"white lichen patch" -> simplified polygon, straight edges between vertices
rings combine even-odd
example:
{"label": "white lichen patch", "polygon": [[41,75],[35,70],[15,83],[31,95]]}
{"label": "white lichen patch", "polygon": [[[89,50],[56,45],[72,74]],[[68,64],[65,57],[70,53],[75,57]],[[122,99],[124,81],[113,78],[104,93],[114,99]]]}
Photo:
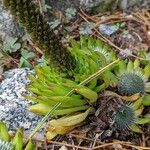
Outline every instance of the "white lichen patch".
{"label": "white lichen patch", "polygon": [[31,130],[37,125],[41,118],[41,117],[38,116],[32,113],[27,110],[27,107],[32,104],[32,102],[24,99],[21,95],[21,93],[27,93],[25,87],[29,82],[28,78],[27,80],[27,76],[28,74],[32,74],[35,73],[31,70],[27,68],[22,68],[20,69],[15,69],[8,71],[3,74],[5,78],[0,84],[0,120],[4,121],[8,126],[9,126],[10,130],[14,130],[17,128],[22,127],[26,130]]}

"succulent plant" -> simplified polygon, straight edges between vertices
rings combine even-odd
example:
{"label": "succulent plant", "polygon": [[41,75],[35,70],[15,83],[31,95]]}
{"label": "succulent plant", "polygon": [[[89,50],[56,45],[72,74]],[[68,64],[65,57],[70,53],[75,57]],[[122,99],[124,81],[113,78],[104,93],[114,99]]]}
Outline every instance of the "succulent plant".
{"label": "succulent plant", "polygon": [[112,115],[112,119],[114,120],[114,124],[117,130],[118,128],[120,131],[130,129],[134,132],[138,133],[142,133],[143,132],[139,127],[138,125],[149,124],[150,122],[150,118],[145,116],[142,116],[142,113],[144,109],[143,104],[143,99],[141,96],[140,98],[130,104],[121,104],[117,111]]}
{"label": "succulent plant", "polygon": [[[49,63],[55,70],[66,73],[69,76],[75,76],[76,79],[80,81],[96,71],[98,69],[107,63],[106,59],[108,58],[107,55],[109,48],[109,47],[104,44],[99,40],[95,40],[91,38],[87,39],[88,38],[81,37],[80,42],[75,42],[77,41],[72,40],[71,45],[73,45],[69,48],[66,48],[62,45],[61,40],[59,35],[56,35],[47,22],[46,18],[40,12],[40,10],[38,6],[31,0],[16,0],[18,1],[10,0],[3,0],[4,3],[6,7],[10,9],[12,14],[16,17],[19,23],[24,27],[31,37],[34,43],[44,52]],[[110,54],[112,53],[114,52],[110,52]]]}
{"label": "succulent plant", "polygon": [[139,93],[143,94],[145,91],[145,81],[143,77],[141,77],[143,76],[135,72],[126,72],[124,73],[119,77],[118,86],[118,92],[122,95],[130,96],[134,94]]}
{"label": "succulent plant", "polygon": [[134,125],[135,114],[133,109],[126,105],[123,105],[123,107],[122,105],[116,113],[114,119],[115,124],[116,124],[118,129],[123,130],[129,128],[129,125],[130,127],[133,123]]}
{"label": "succulent plant", "polygon": [[[23,150],[24,145],[23,140],[23,131],[22,129],[18,129],[16,133],[13,138],[11,137],[10,136],[8,130],[8,128],[7,128],[5,123],[1,122],[0,123],[0,150]],[[33,144],[31,140],[29,140],[29,141],[25,147],[25,150],[34,150],[36,149],[34,144]]]}
{"label": "succulent plant", "polygon": [[69,48],[70,51],[77,61],[76,70],[75,68],[74,73],[75,81],[79,81],[80,82],[90,75],[96,72],[99,68],[103,67],[113,61],[117,59],[116,57],[116,53],[115,52],[110,50],[109,46],[108,46],[102,42],[98,39],[91,38],[93,37],[88,38],[84,36],[81,36],[79,41],[72,40],[71,42],[71,46]]}
{"label": "succulent plant", "polygon": [[135,61],[127,60],[122,60],[111,69],[109,73],[106,77],[106,80],[110,80],[109,79],[111,80],[110,86],[112,82],[113,84],[113,88],[115,85],[118,89],[118,94],[121,96],[127,96],[129,97],[135,94],[139,94],[138,93],[143,95],[150,91],[150,85],[148,81],[149,81],[150,75],[150,63],[146,63],[145,65],[141,65],[140,61],[137,59],[133,60]]}
{"label": "succulent plant", "polygon": [[[58,101],[62,101],[62,107],[61,105],[60,110],[55,111],[55,115],[63,115],[79,111],[88,109],[89,107],[88,103],[92,104],[96,101],[97,97],[97,93],[93,90],[97,85],[97,79],[91,82],[88,86],[89,87],[81,86],[76,87],[78,84],[91,74],[95,73],[98,69],[99,66],[104,66],[109,62],[110,62],[116,59],[112,58],[114,57],[114,53],[109,53],[109,48],[101,43],[101,41],[90,38],[88,39],[84,37],[81,37],[80,42],[76,42],[74,39],[72,42],[72,47],[70,47],[70,49],[78,61],[78,64],[79,70],[76,69],[74,73],[74,79],[73,80],[64,78],[64,75],[60,73],[56,73],[53,69],[52,67],[46,65],[39,67],[35,67],[35,69],[36,77],[32,76],[29,76],[30,81],[31,79],[31,83],[27,88],[28,90],[33,93],[32,96],[26,95],[24,95],[26,98],[36,102],[42,103],[43,104],[38,104],[29,108],[32,111],[36,113],[45,115]],[[76,93],[71,96],[71,97],[65,95],[73,88],[76,88]],[[82,57],[77,57],[80,56]]]}
{"label": "succulent plant", "polygon": [[[50,116],[64,116],[56,120],[52,120],[49,122],[48,133],[47,138],[49,139],[53,138],[58,134],[64,134],[66,133],[75,127],[80,123],[85,120],[87,116],[91,113],[93,113],[94,108],[93,105],[97,100],[98,96],[96,92],[85,86],[87,84],[91,81],[95,79],[106,70],[111,66],[118,62],[119,58],[111,63],[90,76],[84,80],[80,83],[78,83],[73,80],[67,79],[63,77],[59,74],[53,71],[50,67],[45,65],[46,66],[37,67],[35,68],[36,74],[37,76],[30,75],[29,78],[31,80],[31,84],[26,88],[31,92],[32,92],[32,95],[27,95],[23,94],[24,97],[38,103],[29,107],[29,110],[33,112],[38,114],[45,115],[44,120],[48,118]],[[57,108],[56,110],[56,106],[58,106]]]}
{"label": "succulent plant", "polygon": [[[31,96],[27,95],[22,95],[26,98],[39,103],[29,107],[29,110],[35,113],[42,115],[46,115],[53,106],[60,102],[62,103],[60,107],[54,112],[53,116],[62,116],[68,114],[69,114],[80,111],[86,110],[90,107],[89,103],[92,104],[96,102],[97,98],[97,93],[90,89],[85,86],[81,85],[79,86],[76,82],[69,79],[63,78],[58,74],[52,71],[50,67],[48,66],[44,66],[38,67],[38,65],[35,69],[37,77],[36,78],[30,74],[29,78],[32,82],[31,85],[28,85],[27,88],[32,94]],[[74,94],[70,96],[66,95],[74,88],[76,89]]]}
{"label": "succulent plant", "polygon": [[107,81],[109,79],[112,81],[109,83],[114,83],[113,85],[109,84],[114,87],[118,87],[118,93],[116,93],[112,91],[105,91],[106,95],[109,96],[109,95],[117,97],[123,100],[123,102],[131,102],[130,106],[125,104],[119,108],[113,117],[115,123],[118,129],[122,130],[125,129],[129,128],[133,131],[138,133],[142,133],[142,131],[138,126],[138,124],[143,124],[150,123],[150,118],[149,118],[142,116],[142,113],[144,109],[144,106],[150,106],[150,94],[149,96],[150,88],[149,80],[150,78],[150,63],[146,60],[144,64],[142,63],[141,65],[141,61],[137,59],[133,60],[135,61],[127,60],[122,60],[111,69],[109,73],[106,77]]}

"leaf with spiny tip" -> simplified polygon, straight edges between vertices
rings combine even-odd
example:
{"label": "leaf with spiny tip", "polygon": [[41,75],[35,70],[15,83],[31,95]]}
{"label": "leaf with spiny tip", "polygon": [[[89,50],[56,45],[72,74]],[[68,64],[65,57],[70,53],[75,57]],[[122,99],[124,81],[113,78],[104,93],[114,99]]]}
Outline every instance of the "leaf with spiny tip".
{"label": "leaf with spiny tip", "polygon": [[123,60],[121,60],[118,64],[118,70],[120,74],[125,71],[127,66],[126,67],[126,62]]}
{"label": "leaf with spiny tip", "polygon": [[74,88],[78,85],[75,81],[64,78],[63,77],[61,85],[69,88]]}
{"label": "leaf with spiny tip", "polygon": [[32,75],[28,75],[28,79],[33,82],[36,82],[36,80],[35,76]]}
{"label": "leaf with spiny tip", "polygon": [[139,93],[129,96],[122,96],[117,94],[117,93],[110,91],[106,90],[104,93],[105,96],[112,96],[120,98],[123,100],[128,101],[132,101],[130,102],[135,101],[140,97],[140,94]]}
{"label": "leaf with spiny tip", "polygon": [[103,79],[107,86],[110,86],[108,85],[112,86],[116,86],[118,81],[117,76],[115,74],[108,70],[108,71],[105,72],[103,76]]}
{"label": "leaf with spiny tip", "polygon": [[43,101],[39,99],[38,98],[36,95],[32,95],[32,96],[26,94],[22,94],[22,95],[26,100],[30,100],[34,102],[37,102],[42,103]]}
{"label": "leaf with spiny tip", "polygon": [[63,104],[70,106],[68,107],[75,106],[81,106],[86,104],[87,103],[86,100],[82,99],[80,99],[70,96],[52,96],[48,99],[54,101],[55,102],[59,102]]}
{"label": "leaf with spiny tip", "polygon": [[136,115],[137,116],[141,115],[144,109],[144,106],[141,106],[140,108],[134,111]]}
{"label": "leaf with spiny tip", "polygon": [[62,86],[57,84],[49,83],[49,89],[54,92],[55,92],[55,94],[59,96],[63,96],[67,94],[69,91],[70,93],[70,89],[68,87]]}
{"label": "leaf with spiny tip", "polygon": [[[26,99],[36,102],[44,104],[50,106],[52,106],[56,104],[56,102],[52,100],[48,97],[44,96],[35,96],[23,95]],[[65,103],[60,106],[64,107],[68,107],[68,105],[66,105]]]}
{"label": "leaf with spiny tip", "polygon": [[94,91],[95,88],[97,84],[97,79],[96,79],[92,81],[87,85],[88,88]]}
{"label": "leaf with spiny tip", "polygon": [[70,96],[72,97],[66,96],[53,96],[49,97],[39,96],[38,98],[44,102],[42,103],[48,104],[46,105],[52,106],[59,102],[62,103],[61,106],[62,107],[66,107],[67,109],[67,107],[82,106],[86,104],[87,102],[83,99],[78,98],[74,97]]}
{"label": "leaf with spiny tip", "polygon": [[110,51],[109,53],[110,57],[110,61],[113,61],[117,60],[117,55],[115,51]]}
{"label": "leaf with spiny tip", "polygon": [[56,128],[54,128],[48,127],[47,130],[46,136],[47,140],[51,140],[59,134],[62,135],[67,133],[74,129],[76,126],[60,126]]}
{"label": "leaf with spiny tip", "polygon": [[107,85],[108,84],[104,83],[100,85],[95,87],[94,91],[98,93],[99,92],[104,90],[105,88],[106,90]]}
{"label": "leaf with spiny tip", "polygon": [[125,71],[127,66],[125,61],[124,60],[120,60],[118,64],[114,66],[113,72],[114,71],[116,75],[121,74]]}
{"label": "leaf with spiny tip", "polygon": [[95,47],[95,40],[91,37],[88,38],[87,47],[90,49],[94,49]]}
{"label": "leaf with spiny tip", "polygon": [[86,50],[87,48],[87,38],[84,36],[80,36],[80,39],[81,49]]}

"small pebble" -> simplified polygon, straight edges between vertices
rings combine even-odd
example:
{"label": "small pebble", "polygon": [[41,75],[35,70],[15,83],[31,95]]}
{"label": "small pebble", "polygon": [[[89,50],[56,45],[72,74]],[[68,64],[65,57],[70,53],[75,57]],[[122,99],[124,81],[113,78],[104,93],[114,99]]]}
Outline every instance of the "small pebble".
{"label": "small pebble", "polygon": [[100,32],[104,35],[105,35],[109,36],[113,34],[119,30],[119,27],[118,26],[108,25],[104,24],[100,24],[99,29]]}

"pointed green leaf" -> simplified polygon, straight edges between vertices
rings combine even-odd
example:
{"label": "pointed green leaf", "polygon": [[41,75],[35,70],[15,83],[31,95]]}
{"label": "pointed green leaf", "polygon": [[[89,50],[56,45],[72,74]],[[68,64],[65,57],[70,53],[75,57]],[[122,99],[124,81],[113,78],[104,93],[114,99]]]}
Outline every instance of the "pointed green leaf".
{"label": "pointed green leaf", "polygon": [[139,133],[143,133],[142,130],[136,125],[134,124],[129,127],[133,132]]}
{"label": "pointed green leaf", "polygon": [[135,123],[140,124],[149,124],[150,122],[150,118],[136,118],[135,121]]}

